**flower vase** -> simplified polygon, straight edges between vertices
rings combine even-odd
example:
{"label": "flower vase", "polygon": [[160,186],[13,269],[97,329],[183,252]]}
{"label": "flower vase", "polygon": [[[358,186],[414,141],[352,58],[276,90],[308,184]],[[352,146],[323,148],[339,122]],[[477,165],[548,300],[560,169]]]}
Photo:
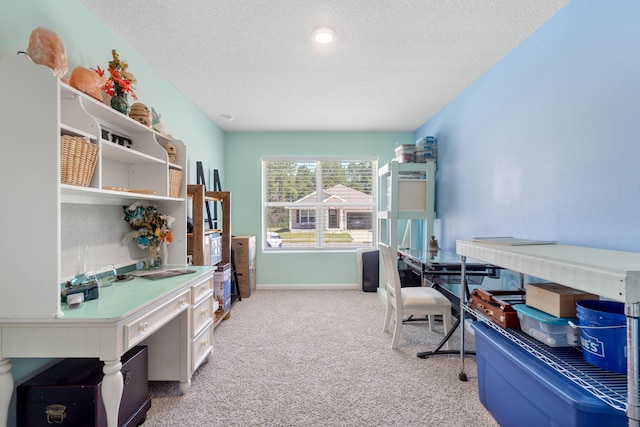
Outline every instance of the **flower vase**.
{"label": "flower vase", "polygon": [[111,98],[111,107],[116,110],[126,115],[129,109],[128,102],[126,95],[122,94],[124,95],[116,95]]}
{"label": "flower vase", "polygon": [[164,263],[163,258],[162,250],[161,246],[148,246],[147,249],[147,256],[145,262],[145,269],[150,270],[161,269]]}

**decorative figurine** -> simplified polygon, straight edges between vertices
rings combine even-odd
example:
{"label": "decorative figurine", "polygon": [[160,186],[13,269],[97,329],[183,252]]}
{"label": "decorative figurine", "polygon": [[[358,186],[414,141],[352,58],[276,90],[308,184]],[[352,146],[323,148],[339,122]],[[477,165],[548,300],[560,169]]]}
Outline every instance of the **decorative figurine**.
{"label": "decorative figurine", "polygon": [[442,249],[439,247],[438,242],[435,238],[435,236],[431,236],[430,240],[428,242],[428,253],[431,260],[436,259],[434,258],[438,255],[438,251]]}
{"label": "decorative figurine", "polygon": [[161,121],[161,115],[153,108],[155,107],[151,107],[152,124],[152,128],[158,132],[165,135],[168,135],[167,131],[162,122]]}

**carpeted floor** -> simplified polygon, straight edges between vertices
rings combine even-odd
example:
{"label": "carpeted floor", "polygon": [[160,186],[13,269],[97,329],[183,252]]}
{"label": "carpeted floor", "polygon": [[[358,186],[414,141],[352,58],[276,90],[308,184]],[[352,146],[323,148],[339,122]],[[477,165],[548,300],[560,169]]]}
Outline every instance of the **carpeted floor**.
{"label": "carpeted floor", "polygon": [[[397,350],[390,349],[391,335],[383,332],[384,306],[377,295],[356,290],[259,290],[249,298],[236,303],[228,320],[222,322],[215,331],[214,354],[194,375],[190,392],[181,396],[176,382],[151,382],[152,404],[144,427],[177,426],[404,426],[498,426],[478,399],[476,366],[473,356],[464,360],[469,382],[459,382],[460,357],[456,355],[440,355],[424,359],[417,358],[415,352],[432,349],[442,337],[442,325],[438,323],[432,333],[424,322],[406,324],[403,328],[404,341]],[[452,340],[454,348],[459,348],[459,333]]]}

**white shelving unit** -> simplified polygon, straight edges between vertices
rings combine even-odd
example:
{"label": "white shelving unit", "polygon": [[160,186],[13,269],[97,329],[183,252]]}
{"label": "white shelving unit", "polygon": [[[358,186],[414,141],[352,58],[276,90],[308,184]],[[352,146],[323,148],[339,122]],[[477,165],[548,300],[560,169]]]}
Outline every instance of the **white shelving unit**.
{"label": "white shelving unit", "polygon": [[[0,426],[5,426],[14,385],[11,369],[11,358],[97,357],[104,362],[102,392],[109,427],[116,427],[123,382],[119,357],[141,341],[150,348],[149,379],[179,381],[182,391],[188,390],[193,372],[212,352],[214,312],[217,308],[213,298],[213,267],[193,267],[193,274],[151,282],[141,278],[100,290],[100,299],[85,302],[81,308],[69,309],[61,304],[60,287],[68,278],[68,263],[63,261],[65,250],[93,242],[110,256],[117,257],[123,266],[135,264],[141,251],[132,244],[130,248],[119,246],[126,227],[121,207],[136,201],[156,205],[161,213],[174,217],[172,242],[168,247],[167,267],[186,267],[187,232],[186,146],[137,122],[62,82],[48,67],[34,64],[27,55],[11,55],[0,58],[0,78],[4,81],[0,114],[0,128],[3,140],[3,166],[0,170],[0,195],[4,203],[2,208],[4,250],[2,255],[3,295],[0,301]],[[63,135],[81,137],[98,147],[98,160],[90,183],[86,187],[61,183],[61,139]],[[170,192],[170,170],[183,171],[183,179],[176,196]],[[168,141],[176,148],[178,163],[171,163],[163,147]],[[103,138],[103,130],[127,139],[126,147]]]}
{"label": "white shelving unit", "polygon": [[[68,278],[62,277],[61,268],[63,205],[123,206],[139,200],[157,205],[160,211],[177,219],[172,227],[175,240],[168,248],[168,265],[186,267],[186,178],[182,183],[178,197],[169,197],[169,169],[186,171],[186,148],[184,143],[169,138],[135,121],[87,95],[65,84],[47,67],[35,64],[25,55],[10,55],[0,59],[0,76],[5,82],[0,109],[0,126],[4,142],[3,167],[0,171],[1,195],[5,202],[3,210],[3,241],[11,243],[11,249],[3,254],[3,280],[14,285],[7,286],[0,301],[0,318],[56,318],[62,315],[59,286]],[[87,187],[61,184],[61,135],[84,137],[99,148],[98,160],[92,180]],[[104,129],[131,140],[131,146],[122,146],[102,138]],[[176,147],[179,164],[170,163],[163,147],[169,141]],[[70,220],[75,223],[98,224],[103,218],[79,216]],[[139,190],[146,192],[113,191],[113,188]]]}
{"label": "white shelving unit", "polygon": [[[495,329],[539,359],[546,363],[558,372],[616,409],[626,411],[630,426],[637,426],[640,415],[639,395],[638,324],[637,320],[640,316],[640,253],[634,253],[555,244],[546,245],[513,246],[458,240],[455,248],[459,255],[488,263],[500,267],[547,280],[624,303],[627,317],[627,351],[629,367],[627,376],[607,373],[588,365],[582,370],[580,358],[575,357],[575,353],[545,348],[522,335],[499,328]],[[464,372],[464,354],[461,353],[462,369],[461,376]],[[464,332],[461,338],[464,344]]]}
{"label": "white shelving unit", "polygon": [[[424,237],[424,248],[426,248],[428,240],[433,233],[435,217],[435,162],[431,161],[424,163],[403,163],[392,161],[379,168],[379,207],[377,215],[378,220],[379,240],[390,245],[395,252],[399,248],[398,221],[407,219],[411,225],[415,220],[425,220]],[[416,231],[417,227],[411,226],[411,246],[415,246],[418,238]],[[420,176],[416,179],[405,179],[406,176]]]}

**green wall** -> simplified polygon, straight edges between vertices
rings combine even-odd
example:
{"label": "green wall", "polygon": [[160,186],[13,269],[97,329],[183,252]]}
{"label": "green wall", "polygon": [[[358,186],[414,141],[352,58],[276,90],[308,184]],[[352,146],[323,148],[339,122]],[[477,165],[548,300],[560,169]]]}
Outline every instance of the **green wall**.
{"label": "green wall", "polygon": [[292,156],[375,156],[381,164],[394,157],[395,143],[409,144],[414,142],[412,133],[408,132],[389,133],[379,132],[258,132],[254,133],[232,133],[227,135],[227,149],[226,180],[222,186],[232,192],[232,231],[234,235],[249,234],[257,236],[256,268],[258,285],[284,285],[288,286],[305,285],[353,285],[357,283],[356,259],[355,250],[342,252],[262,253],[261,222],[261,159],[265,156],[287,155]]}

